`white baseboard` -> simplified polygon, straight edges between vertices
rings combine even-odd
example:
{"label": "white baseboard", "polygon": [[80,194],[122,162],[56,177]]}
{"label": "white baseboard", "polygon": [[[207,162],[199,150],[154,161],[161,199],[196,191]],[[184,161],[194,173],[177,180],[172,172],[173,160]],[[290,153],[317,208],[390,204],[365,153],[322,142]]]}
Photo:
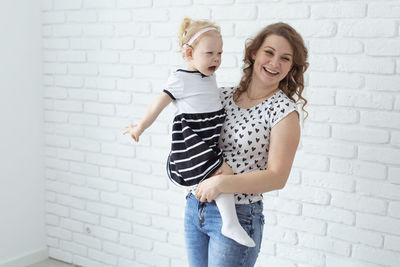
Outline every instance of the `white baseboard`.
{"label": "white baseboard", "polygon": [[0,263],[0,267],[25,267],[39,262],[44,260],[48,258],[48,251],[47,247],[26,254],[16,258],[8,260],[8,261]]}

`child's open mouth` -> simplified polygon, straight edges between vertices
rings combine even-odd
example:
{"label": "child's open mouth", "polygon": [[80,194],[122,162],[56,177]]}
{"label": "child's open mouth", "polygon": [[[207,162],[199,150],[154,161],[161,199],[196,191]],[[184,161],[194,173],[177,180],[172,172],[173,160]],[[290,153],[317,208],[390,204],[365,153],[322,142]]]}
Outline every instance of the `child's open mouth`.
{"label": "child's open mouth", "polygon": [[214,72],[216,70],[216,66],[210,66],[212,67],[208,67],[208,69],[210,72]]}

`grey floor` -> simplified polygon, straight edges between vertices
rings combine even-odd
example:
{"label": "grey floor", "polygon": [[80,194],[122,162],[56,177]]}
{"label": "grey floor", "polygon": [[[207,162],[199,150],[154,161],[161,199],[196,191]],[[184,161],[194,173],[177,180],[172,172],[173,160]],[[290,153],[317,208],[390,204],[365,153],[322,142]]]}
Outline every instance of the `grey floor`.
{"label": "grey floor", "polygon": [[63,262],[51,259],[47,259],[47,260],[31,265],[27,266],[28,267],[70,267],[75,266]]}

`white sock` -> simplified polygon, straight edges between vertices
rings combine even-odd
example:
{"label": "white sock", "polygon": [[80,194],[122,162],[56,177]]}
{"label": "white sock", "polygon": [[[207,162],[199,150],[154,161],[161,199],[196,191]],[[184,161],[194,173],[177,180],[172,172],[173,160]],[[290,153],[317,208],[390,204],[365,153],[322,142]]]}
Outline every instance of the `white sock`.
{"label": "white sock", "polygon": [[240,244],[249,247],[254,247],[255,245],[253,240],[247,233],[240,224],[237,215],[235,207],[234,196],[233,194],[220,194],[215,200],[216,203],[222,218],[222,226],[221,233],[225,236],[234,240]]}

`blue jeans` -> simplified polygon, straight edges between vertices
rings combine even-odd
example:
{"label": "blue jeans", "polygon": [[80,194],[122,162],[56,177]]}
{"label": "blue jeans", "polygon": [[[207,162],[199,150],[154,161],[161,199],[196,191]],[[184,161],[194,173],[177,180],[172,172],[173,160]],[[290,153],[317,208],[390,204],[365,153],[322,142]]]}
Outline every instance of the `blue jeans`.
{"label": "blue jeans", "polygon": [[222,221],[217,207],[214,201],[210,203],[206,202],[199,202],[193,194],[189,193],[186,197],[187,201],[186,206],[184,223],[186,247],[190,267],[250,267],[255,265],[260,249],[264,224],[263,205],[261,201],[250,204],[242,204],[236,205],[236,209],[240,223],[249,235],[255,241],[256,246],[251,248],[241,245],[233,240],[226,237],[221,234]]}

